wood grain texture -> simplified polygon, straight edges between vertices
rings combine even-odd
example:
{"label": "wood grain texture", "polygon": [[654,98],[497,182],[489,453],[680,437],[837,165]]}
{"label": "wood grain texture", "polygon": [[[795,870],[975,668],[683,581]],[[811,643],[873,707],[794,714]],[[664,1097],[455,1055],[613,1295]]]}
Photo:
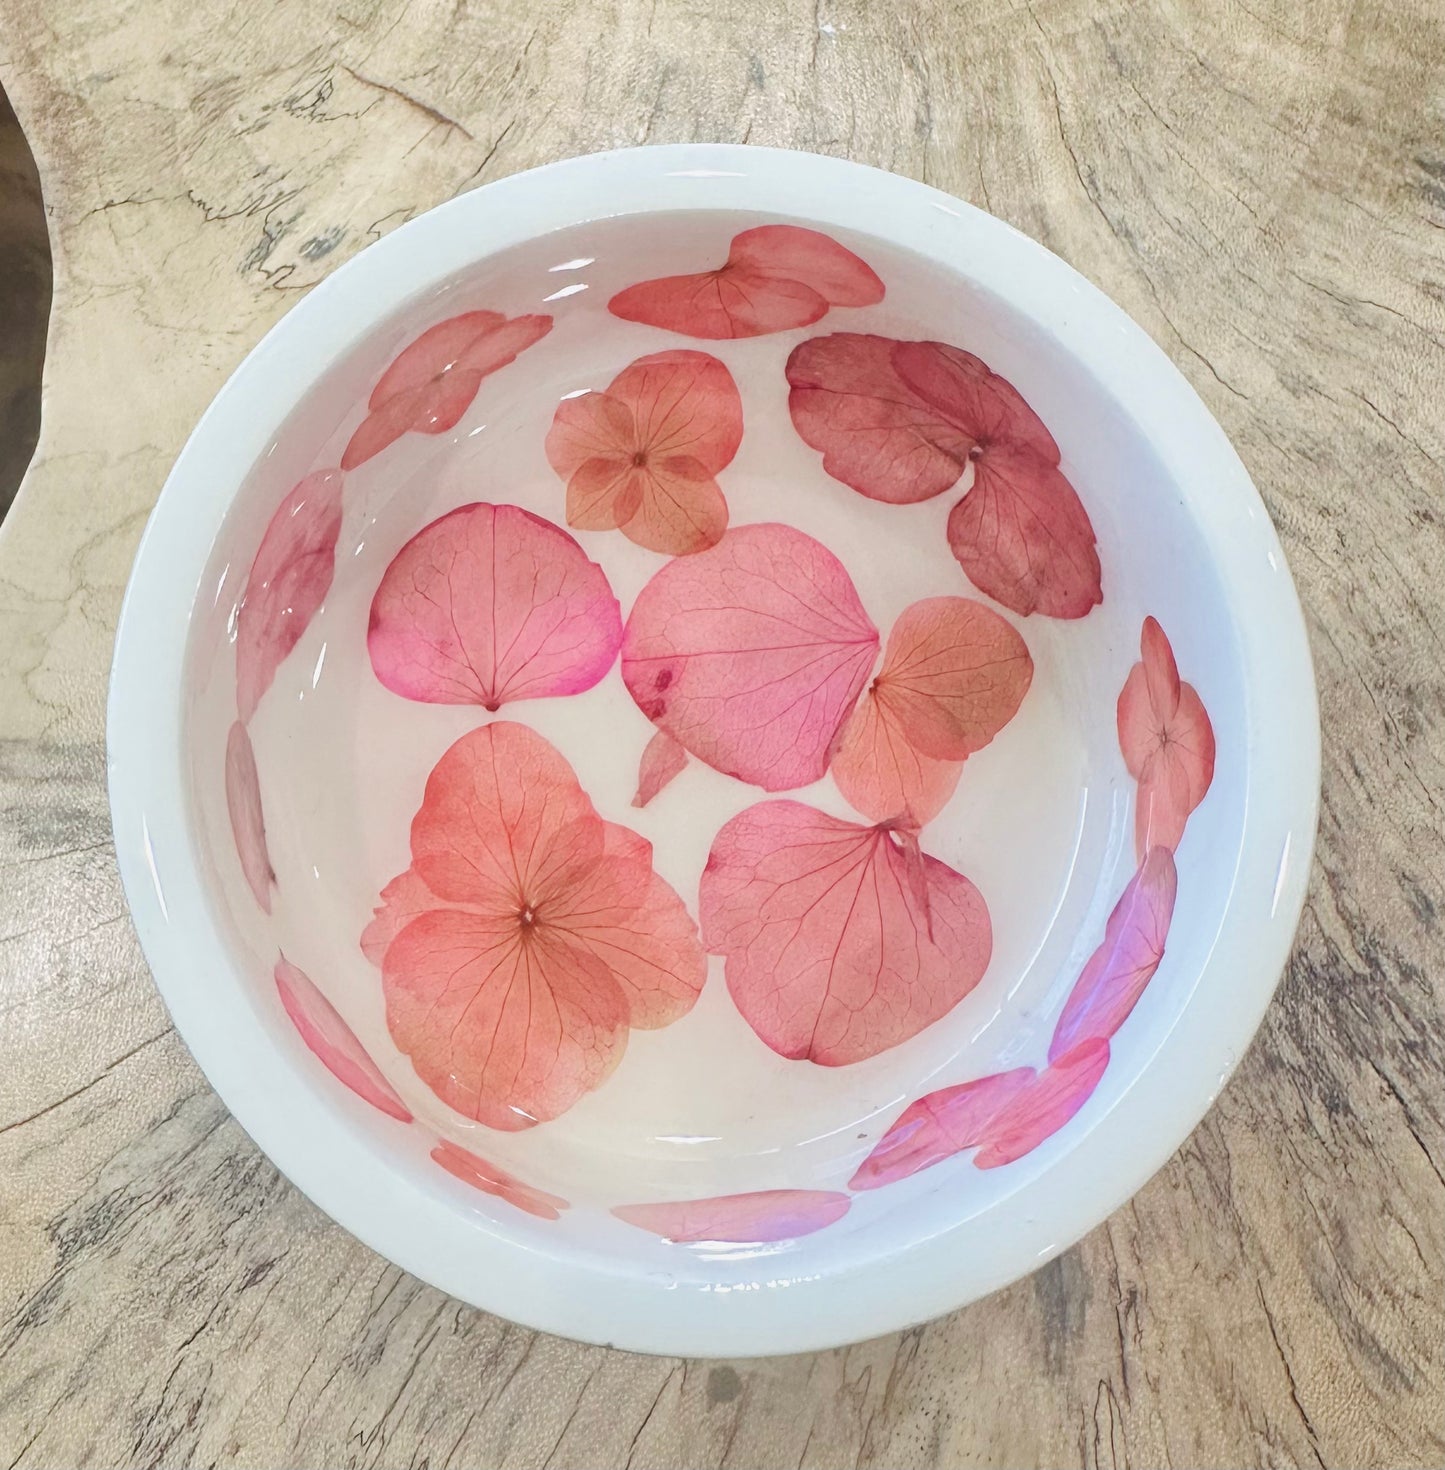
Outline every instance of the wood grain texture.
{"label": "wood grain texture", "polygon": [[[586,1466],[1436,1466],[1445,1461],[1445,943],[1445,468],[1445,4],[1440,0],[980,0],[979,4],[680,0],[279,0],[12,0],[0,71],[43,170],[57,265],[40,455],[0,540],[0,1462],[7,1465]],[[214,1098],[166,1021],[123,909],[104,808],[103,699],[113,623],[143,520],[186,433],[231,369],[296,297],[364,244],[459,190],[547,160],[613,145],[690,139],[745,140],[841,154],[923,179],[992,210],[1060,253],[1125,306],[1170,352],[1235,441],[1280,528],[1310,621],[1325,721],[1324,803],[1317,864],[1298,947],[1259,1038],[1206,1122],[1135,1201],[1037,1276],[941,1322],[845,1351],[738,1365],[644,1359],[533,1335],[461,1306],[379,1261],[283,1183]]]}

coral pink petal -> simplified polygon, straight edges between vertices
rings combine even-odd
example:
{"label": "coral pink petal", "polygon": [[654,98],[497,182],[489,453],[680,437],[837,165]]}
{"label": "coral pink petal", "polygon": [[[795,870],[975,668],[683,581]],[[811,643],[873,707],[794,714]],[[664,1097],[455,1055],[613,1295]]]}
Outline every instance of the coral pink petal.
{"label": "coral pink petal", "polygon": [[1048,1056],[1051,1062],[1090,1037],[1111,1038],[1128,1016],[1161,962],[1175,902],[1177,879],[1173,857],[1166,847],[1152,849],[1120,898],[1108,920],[1103,941],[1088,961],[1066,1002],[1052,1039]]}
{"label": "coral pink petal", "polygon": [[922,501],[942,493],[959,480],[975,440],[905,387],[893,367],[894,340],[877,336],[842,333],[808,339],[795,348],[787,362],[790,414],[798,434],[810,447],[821,452],[826,473],[869,498],[898,504]]}
{"label": "coral pink petal", "polygon": [[686,750],[664,730],[657,730],[644,749],[640,764],[638,786],[632,804],[639,808],[647,806],[652,799],[685,768],[688,758]]}
{"label": "coral pink petal", "polygon": [[727,528],[729,507],[713,476],[696,460],[688,456],[676,456],[650,463],[645,473],[639,477],[641,493],[637,509],[621,526],[627,538],[646,549],[677,556],[697,553],[716,545]]}
{"label": "coral pink petal", "polygon": [[228,736],[225,760],[225,786],[228,811],[239,858],[245,877],[258,904],[265,913],[271,913],[271,891],[277,881],[268,853],[258,774],[252,745],[244,724],[238,721],[231,726]]}
{"label": "coral pink petal", "polygon": [[694,350],[677,349],[642,357],[623,370],[608,387],[608,396],[625,405],[633,415],[637,444],[652,458],[690,456],[712,475],[729,465],[738,450],[744,429],[741,399],[729,369],[714,356]]}
{"label": "coral pink petal", "polygon": [[1033,664],[1024,640],[1004,618],[978,602],[956,597],[937,597],[916,602],[905,609],[890,632],[883,665],[874,687],[877,700],[888,709],[898,728],[920,753],[938,760],[959,761],[983,748],[1016,714],[1032,680]]}
{"label": "coral pink petal", "polygon": [[445,1170],[468,1185],[498,1198],[535,1217],[554,1221],[560,1218],[560,1212],[569,1208],[568,1202],[560,1197],[527,1185],[505,1170],[447,1140],[443,1140],[431,1151],[431,1158]]}
{"label": "coral pink petal", "polygon": [[1174,851],[1181,840],[1191,811],[1189,774],[1183,761],[1170,753],[1161,753],[1149,763],[1139,781],[1136,797],[1135,822],[1136,856],[1141,858],[1157,846]]}
{"label": "coral pink petal", "polygon": [[378,410],[368,413],[351,435],[341,457],[341,469],[350,471],[365,463],[407,433],[422,411],[420,406],[428,393],[424,386],[396,395]]}
{"label": "coral pink petal", "polygon": [[921,856],[923,894],[904,848],[888,830],[850,824],[793,801],[765,801],[725,823],[714,840],[699,890],[704,945],[725,958],[727,984],[740,1012],[764,1042],[783,1056],[836,1066],[856,1062],[899,1044],[946,1014],[979,982],[991,952],[991,928],[984,901],[969,880],[933,857]]}
{"label": "coral pink petal", "polygon": [[629,1026],[665,1026],[690,1008],[705,978],[706,962],[693,922],[677,895],[651,869],[651,845],[639,835],[598,817],[567,762],[549,743],[526,726],[499,720],[462,736],[435,766],[411,830],[412,868],[388,885],[361,945],[381,966],[389,1029],[421,1078],[452,1108],[491,1127],[514,1130],[557,1115],[602,1083],[621,1059]]}
{"label": "coral pink petal", "polygon": [[278,668],[302,636],[330,588],[334,570],[335,550],[342,520],[342,475],[333,469],[307,475],[287,495],[271,519],[262,538],[237,613],[236,643],[238,712],[242,721],[249,721]]}
{"label": "coral pink petal", "polygon": [[1150,616],[1145,618],[1141,632],[1141,662],[1147,684],[1149,704],[1161,719],[1172,719],[1178,708],[1181,692],[1181,683],[1171,644],[1157,620]]}
{"label": "coral pink petal", "polygon": [[1096,1087],[1108,1064],[1110,1048],[1107,1039],[1089,1038],[1055,1060],[991,1119],[983,1132],[974,1162],[981,1169],[998,1167],[1019,1159],[1062,1128],[1080,1109]]}
{"label": "coral pink petal", "polygon": [[503,314],[490,311],[474,311],[449,318],[424,331],[396,357],[377,382],[368,401],[368,408],[375,412],[400,394],[430,385],[447,372],[455,370],[471,345],[479,339],[501,328],[507,320]]}
{"label": "coral pink petal", "polygon": [[1033,1068],[1025,1067],[938,1090],[910,1103],[851,1178],[848,1187],[854,1190],[874,1189],[921,1171],[978,1144],[989,1122],[1036,1076]]}
{"label": "coral pink petal", "polygon": [[[428,779],[422,804],[411,826],[411,844],[415,870],[439,900],[505,910],[516,897],[527,897],[535,907],[558,904],[559,896],[572,894],[601,859],[607,835],[567,760],[547,741],[528,727],[509,721],[496,721],[461,736],[439,760]],[[639,894],[644,878],[639,872],[633,881]]]}
{"label": "coral pink petal", "polygon": [[920,753],[903,734],[890,710],[870,691],[862,697],[848,722],[829,768],[842,795],[857,811],[875,822],[892,822],[905,827],[919,828],[936,817],[953,795],[964,767],[961,761],[936,760]]}
{"label": "coral pink petal", "polygon": [[415,919],[390,943],[382,963],[388,1026],[399,1049],[409,1056],[419,1076],[447,1106],[488,1126],[513,1131],[556,1117],[605,1080],[620,1060],[626,1045],[628,1002],[604,963],[564,938],[541,928],[522,933],[514,916],[482,914],[458,909],[436,909]]}
{"label": "coral pink petal", "polygon": [[479,503],[458,508],[426,527],[402,548],[383,576],[372,605],[367,642],[376,676],[393,692],[425,703],[477,703],[493,711],[508,701],[576,693],[594,686],[613,665],[621,639],[620,610],[602,571],[564,530],[515,506]]}
{"label": "coral pink petal", "polygon": [[626,524],[640,508],[647,485],[647,473],[626,460],[597,457],[586,461],[568,478],[566,495],[566,518],[569,526],[579,530],[601,531],[616,529]]}
{"label": "coral pink petal", "polygon": [[282,1004],[309,1049],[344,1085],[381,1111],[406,1124],[414,1118],[346,1022],[305,973],[282,957],[275,966],[274,977]]}
{"label": "coral pink petal", "polygon": [[603,962],[628,1001],[631,1026],[653,1030],[671,1024],[692,1008],[706,978],[707,959],[698,937],[697,926],[674,890],[651,869],[651,845],[629,829],[605,822],[602,858],[576,886],[570,912],[554,919],[556,928],[582,949]]}
{"label": "coral pink petal", "polygon": [[589,391],[562,399],[557,408],[544,445],[549,464],[561,478],[568,479],[592,459],[629,460],[639,447],[635,438],[635,423],[631,408],[608,393]]}
{"label": "coral pink petal", "polygon": [[855,703],[875,659],[879,639],[842,564],[817,541],[785,525],[761,524],[732,529],[710,550],[671,562],[653,577],[636,600],[625,633],[622,656],[623,681],[645,715],[708,765],[769,791],[806,785],[823,776],[840,728]]}
{"label": "coral pink petal", "polygon": [[673,1243],[771,1243],[808,1235],[829,1226],[846,1214],[851,1202],[846,1194],[824,1191],[781,1189],[679,1202],[615,1206],[613,1215],[627,1223]]}
{"label": "coral pink petal", "polygon": [[1028,447],[1007,443],[991,447],[975,462],[973,486],[949,515],[948,537],[953,553],[974,585],[1015,612],[1073,619],[1083,617],[1102,600],[1100,569],[1092,524],[1073,488],[1057,467]]}
{"label": "coral pink petal", "polygon": [[984,447],[1005,442],[1028,449],[1054,466],[1060,463],[1057,445],[1040,419],[1008,381],[991,371],[980,359],[964,350],[937,342],[899,342],[893,353],[893,364],[903,384],[924,403]]}
{"label": "coral pink petal", "polygon": [[828,299],[811,286],[795,280],[777,278],[746,267],[728,265],[718,270],[646,281],[617,293],[609,302],[609,311],[615,316],[701,339],[718,340],[746,338],[803,327],[820,319],[828,311]]}
{"label": "coral pink petal", "polygon": [[862,259],[823,233],[792,225],[764,225],[747,230],[734,237],[729,254],[729,265],[748,268],[764,275],[802,282],[815,290],[833,306],[860,307],[877,304],[885,297],[884,283]]}

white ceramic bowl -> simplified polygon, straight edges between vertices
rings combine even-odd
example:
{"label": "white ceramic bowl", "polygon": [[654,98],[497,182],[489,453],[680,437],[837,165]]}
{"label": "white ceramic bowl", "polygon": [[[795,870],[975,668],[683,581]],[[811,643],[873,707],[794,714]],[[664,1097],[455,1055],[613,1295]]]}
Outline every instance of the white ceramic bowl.
{"label": "white ceramic bowl", "polygon": [[[1000,222],[920,184],[834,159],[724,145],[607,153],[539,169],[466,194],[372,245],[299,303],[239,368],[197,426],[166,484],[141,545],[119,627],[109,706],[110,785],[117,853],[141,940],[179,1031],[242,1125],[301,1190],[374,1249],[456,1296],[534,1327],[637,1350],[703,1355],[783,1353],[852,1341],[944,1313],[1037,1268],[1125,1202],[1196,1126],[1250,1041],[1286,958],[1305,890],[1316,818],[1319,728],[1305,630],[1279,544],[1245,470],[1197,396],[1149,338],[1069,266]],[[875,699],[873,643],[807,695],[748,709],[749,733],[708,699],[753,667],[737,650],[738,565],[782,536],[814,562],[798,601],[800,624],[838,600],[846,624],[887,634],[917,599],[941,598],[1014,671],[1033,670],[994,702],[954,796],[912,836],[864,831],[879,802],[840,774],[848,708]],[[565,902],[530,888],[506,941],[530,968],[525,1025],[508,989],[483,1047],[476,1017],[502,992],[457,871],[438,877],[434,827],[470,873],[491,834],[541,789],[569,806],[570,902],[593,880],[625,889],[650,862],[675,896],[625,902],[628,928],[665,947],[671,998],[644,1002],[612,950],[562,979],[590,938],[535,939]],[[726,497],[729,532],[644,528],[606,472],[614,529],[585,529],[563,486],[587,454],[552,423],[610,398],[613,436],[642,435],[647,405],[615,375],[638,357],[681,350],[717,358],[741,395],[742,444],[726,423],[666,485]],[[480,610],[479,535],[496,562],[531,555],[529,588],[565,567],[582,621],[539,635],[521,675],[445,695],[443,611],[463,643]],[[802,895],[794,806],[799,801],[865,865],[821,983],[814,922],[837,898]],[[722,588],[725,663],[656,661],[677,615]],[[651,718],[693,749],[693,759],[644,809],[629,804]],[[424,329],[483,308],[530,320],[498,351],[495,319],[468,316],[398,388],[386,365]],[[415,860],[429,876],[367,958],[358,942],[384,885]],[[780,222],[808,229],[747,235],[722,278],[616,296],[645,280],[720,267],[737,235]],[[466,774],[465,818],[427,778],[453,743]],[[830,391],[861,360],[858,334],[885,342],[858,399]],[[881,412],[894,430],[880,462],[843,463]],[[456,506],[519,504],[453,519],[388,574],[403,545]],[[1148,849],[1145,901],[1105,924]],[[618,677],[606,582],[631,620]],[[985,526],[948,518],[997,495]],[[737,401],[719,389],[706,411],[735,419]],[[477,796],[488,751],[501,795]],[[919,696],[940,720],[952,685]],[[1138,804],[1157,814],[1136,847]],[[688,575],[652,592],[664,566]]]}

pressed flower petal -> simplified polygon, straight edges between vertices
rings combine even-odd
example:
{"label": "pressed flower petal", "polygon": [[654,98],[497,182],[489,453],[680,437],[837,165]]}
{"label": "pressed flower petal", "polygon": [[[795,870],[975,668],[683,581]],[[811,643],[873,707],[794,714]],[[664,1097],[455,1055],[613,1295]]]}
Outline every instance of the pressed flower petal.
{"label": "pressed flower petal", "polygon": [[905,844],[885,829],[856,826],[790,800],[757,803],[724,825],[714,840],[700,888],[699,903],[704,945],[725,958],[728,988],[741,1013],[764,1043],[783,1056],[831,1065],[850,1064],[900,1044],[951,1010],[981,980],[991,952],[991,928],[984,901],[969,880],[938,860],[920,853],[912,863]]}
{"label": "pressed flower petal", "polygon": [[306,477],[286,496],[268,524],[259,547],[237,613],[236,642],[238,715],[248,722],[279,667],[302,636],[330,588],[342,515],[342,475],[336,470],[322,470]]}
{"label": "pressed flower petal", "polygon": [[645,747],[640,764],[638,787],[632,804],[640,808],[645,806],[685,768],[688,758],[686,750],[664,730],[658,729]]}
{"label": "pressed flower petal", "polygon": [[595,685],[613,665],[621,639],[620,609],[603,573],[562,528],[515,506],[480,503],[460,507],[427,526],[402,548],[385,573],[372,604],[367,646],[377,678],[395,693],[427,703],[477,703],[492,711],[509,701],[577,693]]}
{"label": "pressed flower petal", "polygon": [[822,776],[841,727],[856,700],[876,656],[878,637],[842,564],[817,541],[785,525],[763,524],[734,528],[712,550],[673,561],[656,574],[636,600],[626,629],[622,660],[623,679],[642,712],[697,757],[721,771],[773,791],[804,785]]}
{"label": "pressed flower petal", "polygon": [[892,1125],[849,1182],[850,1190],[872,1189],[905,1178],[978,1144],[990,1122],[1036,1075],[1031,1067],[1023,1067],[934,1091],[910,1104]]}
{"label": "pressed flower petal", "polygon": [[535,1217],[553,1221],[560,1218],[560,1212],[569,1208],[567,1201],[546,1191],[524,1184],[506,1170],[447,1140],[441,1140],[431,1152],[431,1158],[444,1169],[463,1182],[500,1199]]}
{"label": "pressed flower petal", "polygon": [[754,227],[734,236],[729,255],[730,266],[744,267],[772,277],[800,281],[812,287],[833,306],[860,307],[877,304],[885,297],[884,283],[862,259],[822,232],[793,225],[777,224]]}
{"label": "pressed flower petal", "polygon": [[283,1006],[307,1046],[335,1077],[364,1100],[402,1123],[411,1123],[413,1116],[344,1019],[304,972],[282,956],[274,967],[274,978]]}
{"label": "pressed flower petal", "polygon": [[871,690],[863,696],[848,721],[829,769],[848,804],[875,822],[891,822],[916,829],[938,816],[956,790],[964,765],[962,761],[939,760],[922,754],[908,740],[890,709]]}
{"label": "pressed flower petal", "polygon": [[265,913],[271,913],[271,891],[277,881],[269,858],[257,768],[253,748],[245,726],[237,720],[229,730],[225,760],[225,787],[229,817],[243,873],[258,904]]}
{"label": "pressed flower petal", "polygon": [[613,1216],[673,1243],[769,1243],[806,1236],[840,1220],[851,1204],[848,1196],[838,1192],[782,1189],[685,1201],[617,1206],[612,1210]]}
{"label": "pressed flower petal", "polygon": [[988,1122],[973,1162],[983,1170],[1011,1163],[1029,1152],[1062,1128],[1080,1109],[1097,1086],[1107,1066],[1110,1052],[1108,1040],[1091,1037],[1057,1058]]}

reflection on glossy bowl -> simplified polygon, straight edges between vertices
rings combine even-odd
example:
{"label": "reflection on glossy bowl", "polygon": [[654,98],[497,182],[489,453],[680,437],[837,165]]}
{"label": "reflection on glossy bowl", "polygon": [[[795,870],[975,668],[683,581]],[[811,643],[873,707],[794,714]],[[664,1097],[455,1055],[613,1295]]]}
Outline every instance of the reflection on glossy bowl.
{"label": "reflection on glossy bowl", "polygon": [[1308,873],[1319,768],[1313,687],[1300,615],[1277,542],[1247,476],[1203,406],[1149,340],[1064,264],[994,220],[917,184],[840,162],[763,150],[684,146],[597,156],[519,176],[454,201],[371,247],[293,310],[234,375],[186,446],[147,530],[122,616],[109,712],[112,802],[125,885],[158,983],[196,1058],[243,1124],[296,1183],[363,1240],[450,1292],[531,1325],[642,1350],[716,1354],[782,1352],[852,1340],[933,1316],[1037,1267],[1127,1198],[1189,1133],[1249,1041],[1284,961]]}

